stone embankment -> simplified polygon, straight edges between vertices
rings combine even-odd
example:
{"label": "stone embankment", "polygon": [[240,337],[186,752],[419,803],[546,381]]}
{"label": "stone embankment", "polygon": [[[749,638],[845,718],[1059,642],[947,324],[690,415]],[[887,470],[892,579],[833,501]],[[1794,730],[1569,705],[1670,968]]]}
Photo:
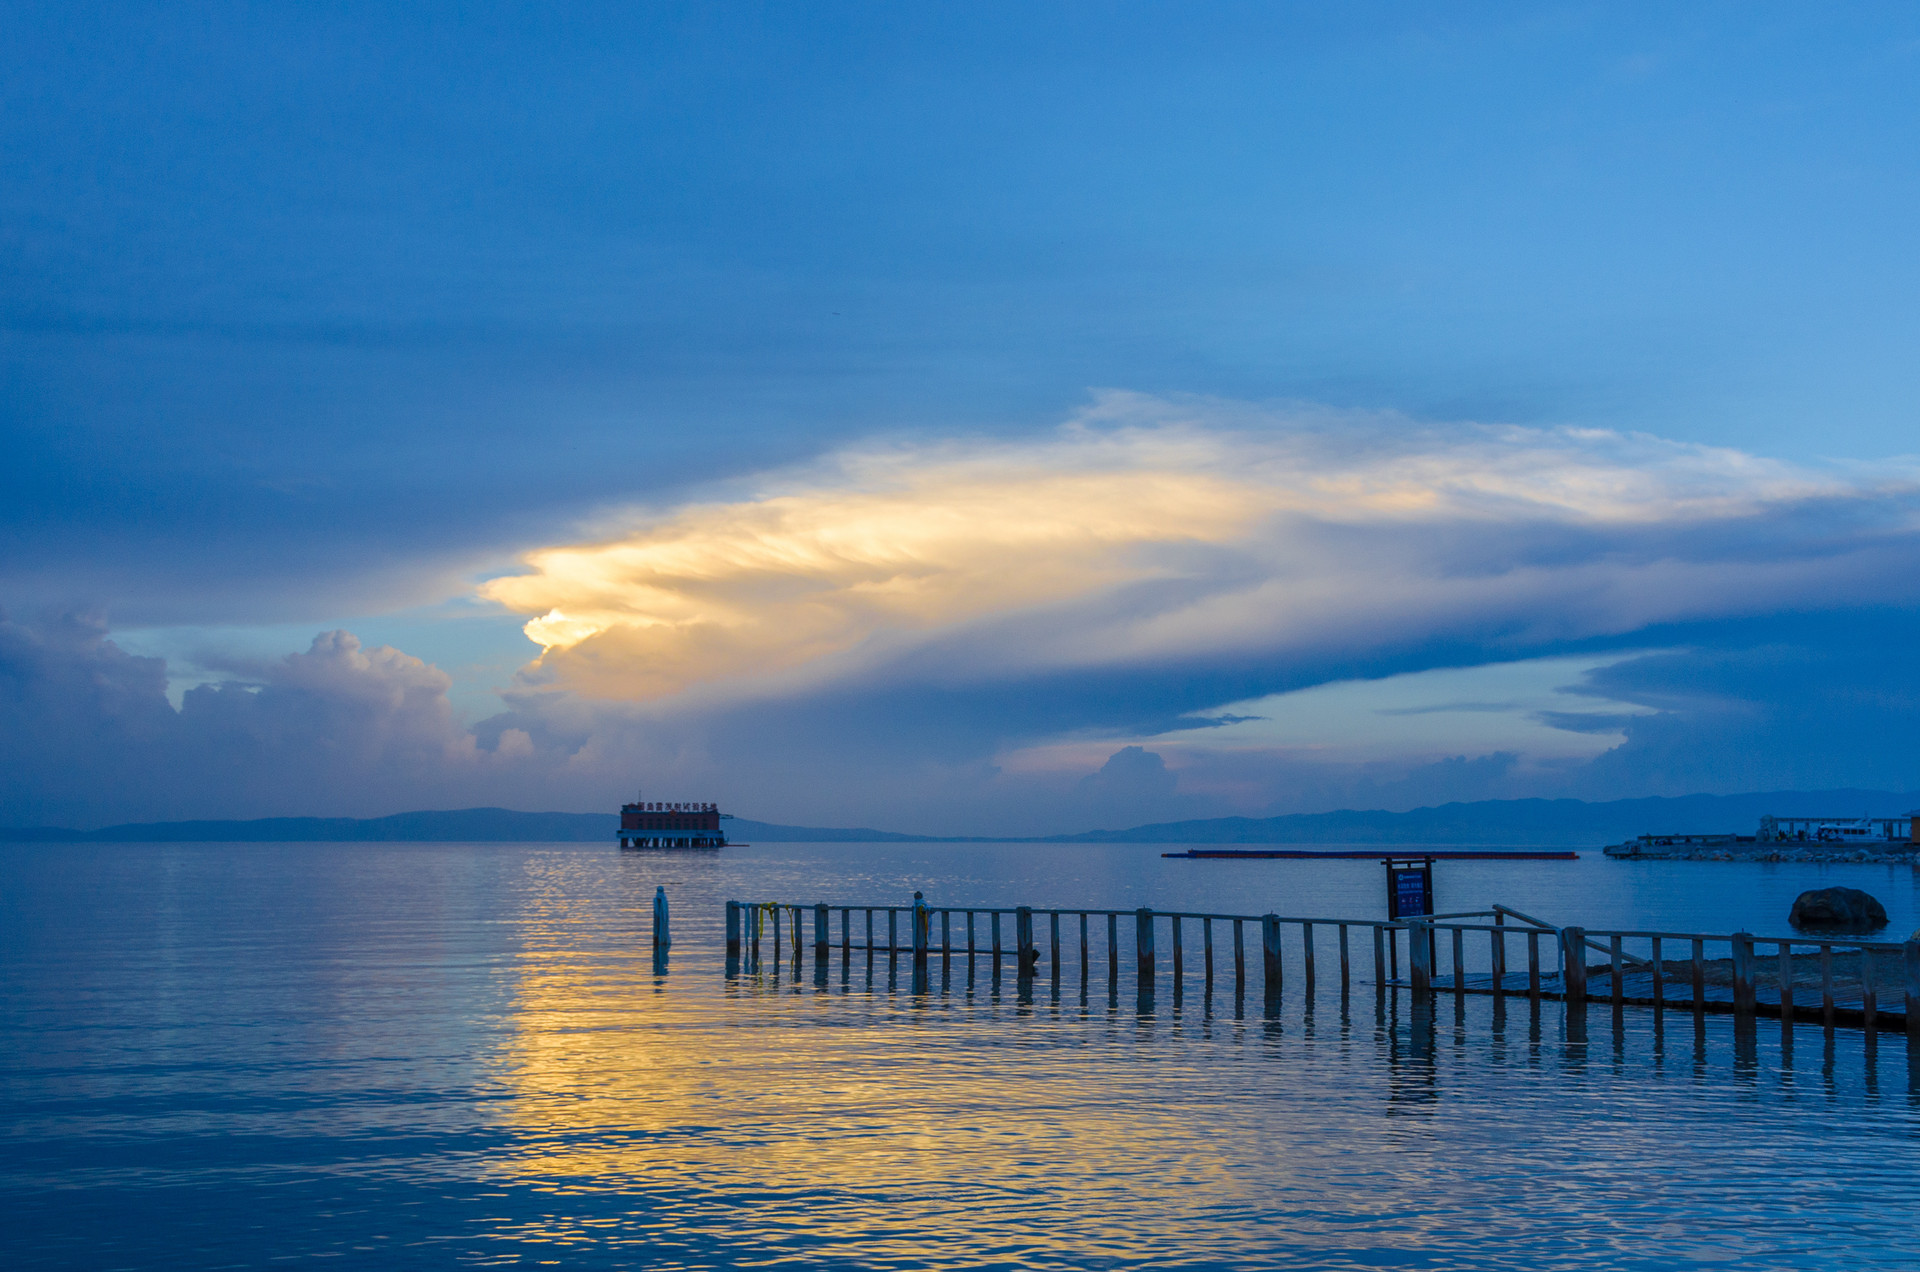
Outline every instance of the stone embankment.
{"label": "stone embankment", "polygon": [[1902,845],[1885,850],[1867,849],[1831,844],[1795,844],[1768,843],[1726,847],[1681,846],[1651,847],[1617,857],[1623,860],[1665,860],[1743,862],[1854,863],[1889,865],[1920,865],[1920,849]]}

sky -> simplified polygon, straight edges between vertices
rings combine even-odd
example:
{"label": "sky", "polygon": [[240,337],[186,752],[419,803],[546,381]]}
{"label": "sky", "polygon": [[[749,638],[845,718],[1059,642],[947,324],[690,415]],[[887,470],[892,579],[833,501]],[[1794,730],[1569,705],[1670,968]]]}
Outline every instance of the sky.
{"label": "sky", "polygon": [[1920,16],[1906,6],[1696,5],[116,5],[4,3],[0,30],[0,825],[97,825],[164,818],[379,814],[434,806],[606,810],[640,790],[790,823],[992,835],[1466,799],[1920,786],[1920,429]]}

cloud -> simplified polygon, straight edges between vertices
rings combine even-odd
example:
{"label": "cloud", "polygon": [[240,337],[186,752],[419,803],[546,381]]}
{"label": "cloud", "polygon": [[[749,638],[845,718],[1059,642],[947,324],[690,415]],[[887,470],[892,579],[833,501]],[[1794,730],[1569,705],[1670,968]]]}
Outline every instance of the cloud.
{"label": "cloud", "polygon": [[90,616],[61,616],[33,625],[0,618],[0,806],[10,824],[99,824],[125,818],[373,813],[415,807],[442,797],[478,803],[501,777],[533,777],[526,734],[502,733],[497,751],[483,750],[451,711],[446,673],[393,648],[366,648],[348,631],[322,632],[306,651],[255,666],[230,668],[234,679],[189,688],[178,711],[166,700],[167,672],[162,659],[131,656],[108,639],[104,623]]}
{"label": "cloud", "polygon": [[1547,793],[1598,796],[1815,784],[1909,786],[1920,745],[1904,740],[1915,692],[1893,658],[1913,648],[1920,556],[1908,467],[1791,466],[1726,451],[1588,430],[1418,425],[1399,418],[1113,396],[1045,439],[868,446],[702,501],[622,514],[599,531],[528,553],[525,573],[490,581],[486,595],[521,612],[550,643],[490,718],[468,726],[448,700],[449,677],[420,658],[332,631],[285,658],[229,663],[170,706],[166,664],[119,649],[96,618],[0,623],[0,822],[86,824],[165,817],[383,813],[421,807],[607,808],[640,782],[776,820],[966,833],[1074,830],[1140,820]]}
{"label": "cloud", "polygon": [[542,650],[526,681],[628,702],[773,698],[852,679],[984,684],[1069,671],[1395,648],[1447,639],[1511,651],[1669,622],[1920,595],[1915,468],[1801,467],[1729,450],[1591,429],[1417,424],[1396,416],[1277,410],[1111,394],[1043,440],[899,445],[838,453],[802,470],[770,474],[736,497],[625,514],[611,531],[527,553],[524,572],[486,582],[482,595],[522,615]]}

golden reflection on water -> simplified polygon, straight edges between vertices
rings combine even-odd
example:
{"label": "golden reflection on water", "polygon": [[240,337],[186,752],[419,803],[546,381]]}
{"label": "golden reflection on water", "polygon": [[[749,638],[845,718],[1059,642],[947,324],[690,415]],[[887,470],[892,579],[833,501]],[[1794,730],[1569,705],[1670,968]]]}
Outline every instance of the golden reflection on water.
{"label": "golden reflection on water", "polygon": [[[1308,1256],[1315,1266],[1480,1260],[1490,1233],[1512,1254],[1538,1226],[1576,1230],[1587,1254],[1623,1251],[1656,1236],[1677,1259],[1765,1249],[1765,1230],[1691,1225],[1662,1192],[1622,1184],[1655,1165],[1688,1181],[1690,1207],[1737,1217],[1755,1178],[1807,1172],[1828,1132],[1815,1109],[1788,1110],[1818,1085],[1780,1052],[1709,1050],[1707,1033],[1666,1036],[1637,1017],[1570,1030],[1557,1008],[1514,1003],[1496,1017],[1485,1000],[1416,1013],[1361,986],[1346,1002],[1327,984],[1311,1004],[1293,989],[1270,1020],[1253,990],[1237,1018],[1229,971],[1209,998],[1191,965],[1183,993],[1137,999],[1130,974],[1110,997],[1101,959],[1083,993],[1076,961],[1022,993],[1011,964],[934,957],[925,989],[915,987],[910,959],[835,954],[822,978],[809,948],[797,978],[791,962],[728,978],[715,955],[717,933],[690,922],[663,973],[599,902],[536,889],[494,1068],[507,1147],[484,1163],[485,1178],[549,1196],[543,1213],[500,1220],[499,1238],[645,1251],[649,1266],[711,1266],[715,1250],[749,1262],[926,1266],[1249,1265]],[[1749,1161],[1700,1135],[1705,1124],[1757,1146]],[[1826,1099],[1844,1099],[1828,1056]]]}

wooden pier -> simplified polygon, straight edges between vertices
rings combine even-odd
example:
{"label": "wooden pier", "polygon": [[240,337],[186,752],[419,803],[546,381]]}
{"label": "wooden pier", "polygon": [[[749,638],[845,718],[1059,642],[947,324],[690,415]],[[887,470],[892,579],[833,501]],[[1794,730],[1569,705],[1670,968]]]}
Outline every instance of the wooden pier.
{"label": "wooden pier", "polygon": [[1311,993],[1319,982],[1322,953],[1334,962],[1328,974],[1343,996],[1363,984],[1380,994],[1403,989],[1419,997],[1476,994],[1563,1002],[1583,1009],[1592,1002],[1733,1015],[1740,1021],[1766,1017],[1920,1036],[1920,942],[1604,929],[1554,925],[1507,908],[1393,921],[1132,909],[930,905],[917,893],[911,905],[727,901],[726,954],[730,971],[783,966],[783,952],[798,974],[809,948],[821,975],[834,958],[911,958],[917,966],[960,959],[1010,960],[1023,980],[1043,975],[1058,984],[1070,964],[1083,986],[1098,972],[1116,986],[1128,961],[1139,992],[1151,995],[1164,968],[1174,995],[1182,994],[1194,954],[1204,990],[1229,977],[1236,997],[1249,990],[1248,945],[1258,941],[1260,990],[1276,1001],[1291,974]]}

